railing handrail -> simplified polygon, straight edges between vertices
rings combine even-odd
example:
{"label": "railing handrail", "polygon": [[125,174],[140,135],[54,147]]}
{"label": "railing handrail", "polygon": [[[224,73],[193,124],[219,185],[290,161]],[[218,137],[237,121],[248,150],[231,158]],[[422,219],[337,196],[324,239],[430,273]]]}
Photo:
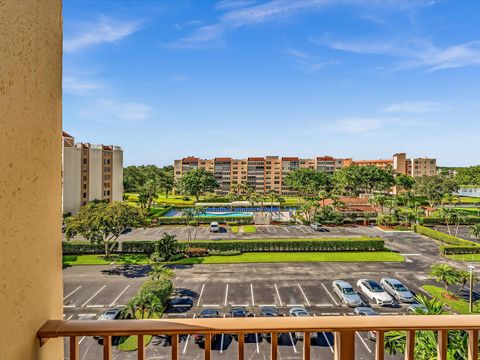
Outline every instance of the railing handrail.
{"label": "railing handrail", "polygon": [[353,331],[365,331],[376,330],[380,331],[401,330],[480,330],[480,316],[470,315],[441,315],[437,316],[425,315],[405,316],[388,315],[371,317],[353,316],[294,317],[263,318],[259,317],[248,318],[182,319],[119,320],[48,320],[37,333],[38,338],[42,339],[73,336],[100,336],[104,335],[115,336],[169,334],[191,334],[198,333],[207,334],[230,333],[250,333],[261,332],[265,333],[298,332],[309,332],[322,331],[330,332]]}

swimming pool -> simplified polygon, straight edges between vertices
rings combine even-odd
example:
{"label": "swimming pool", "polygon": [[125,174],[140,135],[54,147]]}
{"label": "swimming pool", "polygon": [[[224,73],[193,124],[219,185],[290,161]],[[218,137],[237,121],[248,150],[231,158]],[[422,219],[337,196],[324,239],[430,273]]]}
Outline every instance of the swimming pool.
{"label": "swimming pool", "polygon": [[207,212],[204,214],[200,214],[199,217],[249,217],[253,216],[253,213],[245,212]]}

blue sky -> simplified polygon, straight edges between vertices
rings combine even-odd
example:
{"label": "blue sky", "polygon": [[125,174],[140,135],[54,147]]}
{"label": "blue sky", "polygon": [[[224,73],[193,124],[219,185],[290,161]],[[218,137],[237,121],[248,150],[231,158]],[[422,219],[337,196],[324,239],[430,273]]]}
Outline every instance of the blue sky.
{"label": "blue sky", "polygon": [[295,0],[151,1],[80,1],[64,0],[64,129],[80,141],[120,145],[125,149],[125,164],[172,164],[174,159],[190,155],[203,157],[230,156],[235,158],[270,155],[311,157],[325,154],[356,159],[389,158],[396,152],[407,152],[409,156],[437,156],[439,165],[460,166],[480,163],[480,1],[432,1]]}

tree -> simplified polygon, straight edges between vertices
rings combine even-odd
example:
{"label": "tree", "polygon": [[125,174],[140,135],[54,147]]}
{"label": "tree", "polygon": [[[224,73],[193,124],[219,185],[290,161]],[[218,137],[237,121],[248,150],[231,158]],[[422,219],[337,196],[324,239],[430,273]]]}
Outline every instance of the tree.
{"label": "tree", "polygon": [[161,299],[160,299],[152,293],[145,291],[141,291],[128,302],[123,312],[124,317],[130,317],[136,319],[147,319],[151,318],[154,314],[161,315],[163,311],[163,305]]}
{"label": "tree", "polygon": [[128,193],[129,192],[138,192],[140,187],[143,183],[143,179],[142,168],[135,166],[129,166],[123,169],[123,181],[124,191]]}
{"label": "tree", "polygon": [[171,193],[175,187],[174,174],[173,168],[169,167],[166,167],[162,169],[162,170],[159,177],[159,186],[161,190],[166,193],[165,194],[166,198],[168,198],[169,193]]}
{"label": "tree", "polygon": [[401,190],[409,192],[413,189],[415,184],[415,180],[413,177],[403,174],[398,174],[395,179],[396,185],[398,190]]}
{"label": "tree", "polygon": [[444,286],[446,294],[449,294],[449,285],[457,283],[458,279],[458,273],[456,269],[451,266],[447,264],[440,264],[431,266],[430,277],[438,282],[442,282]]}
{"label": "tree", "polygon": [[416,179],[416,182],[414,187],[414,191],[418,194],[426,197],[429,204],[432,209],[437,204],[441,202],[442,198],[447,194],[451,194],[457,192],[459,188],[458,184],[453,180],[449,178],[439,175],[433,176],[423,176]]}
{"label": "tree", "polygon": [[212,192],[219,187],[219,185],[216,180],[213,173],[206,170],[202,168],[197,168],[187,172],[178,182],[177,186],[180,192],[181,193],[188,196],[194,196],[197,202],[199,201],[199,197],[203,195],[208,192]]}
{"label": "tree", "polygon": [[353,165],[341,169],[335,172],[333,176],[333,181],[337,189],[342,193],[354,196],[357,196],[361,193],[371,194],[375,191],[382,192],[389,192],[391,188],[395,185],[395,178],[392,169],[381,169],[375,166],[359,166]]}
{"label": "tree", "polygon": [[[415,336],[414,357],[416,359],[432,360],[437,358],[437,344],[438,340],[434,331],[417,331]],[[468,359],[468,334],[464,331],[448,331],[447,359]],[[385,334],[385,350],[390,355],[404,354],[407,342],[407,333],[404,331],[390,331]],[[416,297],[418,302],[426,308],[426,312],[420,307],[416,308],[414,315],[444,315],[443,304],[435,299],[430,299],[420,294]]]}
{"label": "tree", "polygon": [[[460,287],[458,291],[457,292],[457,293],[461,293],[465,287],[470,278],[470,272],[466,270],[457,270],[457,273],[456,284],[461,286]],[[473,280],[475,281],[476,279],[474,278]]]}
{"label": "tree", "polygon": [[162,264],[152,264],[151,270],[148,274],[149,278],[153,281],[164,281],[174,279],[175,275],[174,271],[167,267]]}
{"label": "tree", "polygon": [[273,216],[273,206],[274,202],[279,202],[281,197],[275,190],[269,190],[267,195],[270,200],[270,213],[271,219]]}
{"label": "tree", "polygon": [[284,183],[293,190],[298,192],[300,195],[308,197],[314,196],[316,194],[321,190],[329,187],[331,183],[329,175],[323,172],[316,171],[312,169],[308,168],[299,168],[288,173],[285,178]]}
{"label": "tree", "polygon": [[91,243],[104,244],[105,256],[108,258],[118,238],[124,230],[130,227],[137,227],[143,225],[144,221],[144,216],[141,210],[126,203],[120,202],[107,203],[103,201],[93,201],[82,207],[76,216],[67,219],[66,228],[66,238],[69,240],[78,234],[82,236]]}
{"label": "tree", "polygon": [[196,224],[194,232],[194,240],[196,240],[197,232],[197,230],[199,226],[200,217],[206,213],[206,208],[198,206],[197,205],[194,209],[194,216],[196,223]]}
{"label": "tree", "polygon": [[469,231],[469,235],[474,238],[480,240],[480,223],[479,225],[478,223],[471,226],[470,225]]}
{"label": "tree", "polygon": [[155,247],[155,251],[159,257],[168,262],[177,251],[177,244],[178,242],[175,235],[167,234],[169,233],[164,233],[162,237],[156,242]]}
{"label": "tree", "polygon": [[182,218],[186,219],[185,220],[185,222],[188,232],[188,244],[190,243],[191,239],[190,223],[192,222],[195,217],[196,214],[195,209],[191,208],[187,208],[182,211]]}

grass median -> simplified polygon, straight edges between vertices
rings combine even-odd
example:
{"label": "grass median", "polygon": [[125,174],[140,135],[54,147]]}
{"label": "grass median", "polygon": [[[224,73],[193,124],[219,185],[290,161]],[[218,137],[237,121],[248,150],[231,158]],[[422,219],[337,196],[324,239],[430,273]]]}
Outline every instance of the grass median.
{"label": "grass median", "polygon": [[[196,257],[186,258],[173,262],[173,264],[185,265],[198,264],[261,263],[310,262],[402,262],[406,259],[399,254],[394,252],[383,252],[277,252],[266,252],[244,253],[240,255],[226,256],[216,256]],[[63,261],[64,266],[95,265],[107,265],[111,264],[122,265],[144,265],[148,264],[148,256],[143,254],[134,254],[116,255],[107,259],[102,255],[89,255],[64,255]]]}
{"label": "grass median", "polygon": [[454,255],[444,255],[446,258],[459,261],[474,262],[480,262],[480,254],[456,254]]}
{"label": "grass median", "polygon": [[465,300],[461,298],[455,299],[446,298],[444,295],[446,290],[444,288],[432,285],[422,285],[422,289],[429,293],[431,296],[438,300],[442,303],[450,308],[454,311],[460,314],[469,314],[469,303]]}

